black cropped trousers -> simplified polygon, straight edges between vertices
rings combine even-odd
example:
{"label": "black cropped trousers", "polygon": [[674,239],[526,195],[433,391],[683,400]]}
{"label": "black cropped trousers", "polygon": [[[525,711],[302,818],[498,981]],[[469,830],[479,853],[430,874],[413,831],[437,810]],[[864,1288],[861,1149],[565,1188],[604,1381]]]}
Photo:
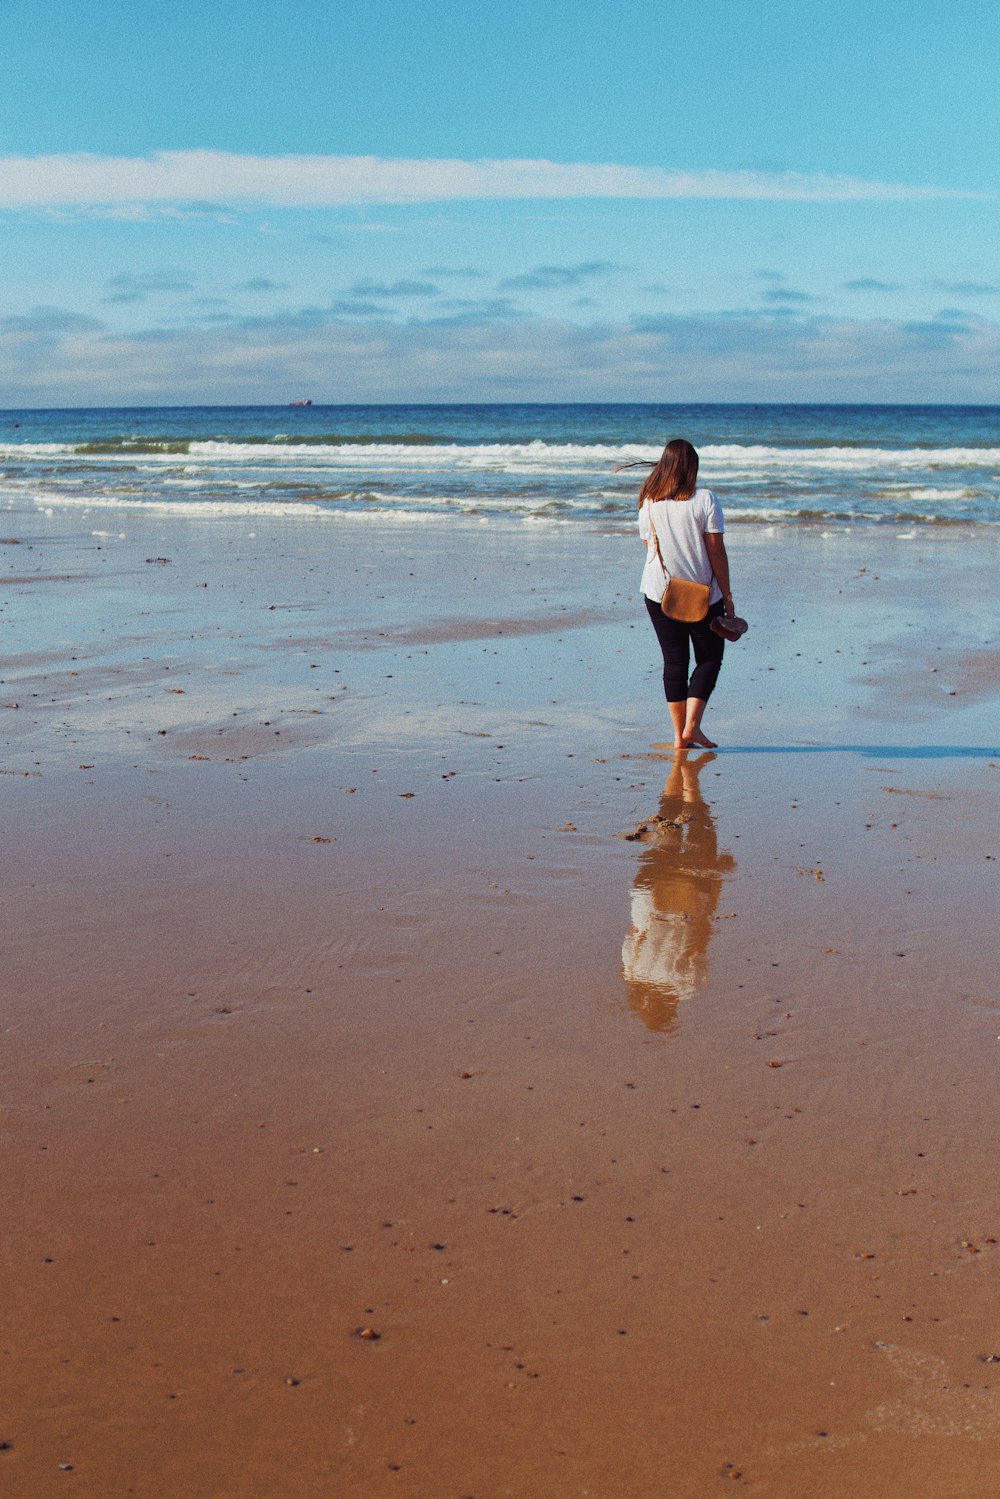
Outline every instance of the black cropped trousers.
{"label": "black cropped trousers", "polygon": [[[645,597],[645,603],[663,655],[663,682],[667,702],[683,701],[690,697],[707,701],[715,687],[723,657],[725,640],[709,628],[711,620],[725,612],[724,602],[720,600],[710,607],[705,619],[696,623],[687,623],[670,619],[662,613],[659,602]],[[695,666],[689,677],[690,654],[693,649]]]}

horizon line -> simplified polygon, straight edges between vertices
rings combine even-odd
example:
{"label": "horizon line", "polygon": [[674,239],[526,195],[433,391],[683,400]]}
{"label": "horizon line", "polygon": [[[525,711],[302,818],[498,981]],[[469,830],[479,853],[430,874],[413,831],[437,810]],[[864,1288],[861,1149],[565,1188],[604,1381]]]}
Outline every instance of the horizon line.
{"label": "horizon line", "polygon": [[[622,407],[664,410],[754,408],[897,410],[949,410],[1000,411],[1000,402],[954,401],[802,401],[746,399],[729,401],[638,401],[617,400],[487,401],[434,401],[412,400],[350,402],[311,400],[307,409],[314,412],[323,410],[512,408],[561,407],[592,408]],[[114,403],[83,405],[0,406],[0,416],[54,411],[63,412],[199,410],[252,410],[285,411],[297,408],[299,402],[275,401],[271,402],[168,402],[145,405],[127,405]]]}

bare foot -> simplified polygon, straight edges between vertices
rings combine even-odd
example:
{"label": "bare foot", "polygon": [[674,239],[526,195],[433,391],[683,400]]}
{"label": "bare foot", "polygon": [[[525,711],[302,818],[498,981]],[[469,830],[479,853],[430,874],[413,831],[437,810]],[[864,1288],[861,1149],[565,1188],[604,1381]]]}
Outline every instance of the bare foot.
{"label": "bare foot", "polygon": [[683,743],[684,747],[689,748],[700,747],[704,749],[714,749],[718,747],[716,742],[709,739],[699,728],[695,730],[685,733]]}

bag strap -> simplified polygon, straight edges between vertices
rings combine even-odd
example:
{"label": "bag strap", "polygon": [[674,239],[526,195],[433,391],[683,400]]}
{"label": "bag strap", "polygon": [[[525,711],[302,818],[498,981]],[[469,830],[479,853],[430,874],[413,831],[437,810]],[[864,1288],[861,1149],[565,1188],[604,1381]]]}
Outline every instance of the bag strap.
{"label": "bag strap", "polygon": [[[653,537],[653,546],[655,555],[660,564],[664,577],[665,583],[669,581],[669,575],[666,569],[659,546],[658,535],[653,518],[651,504],[648,514]],[[651,503],[647,500],[647,504]]]}

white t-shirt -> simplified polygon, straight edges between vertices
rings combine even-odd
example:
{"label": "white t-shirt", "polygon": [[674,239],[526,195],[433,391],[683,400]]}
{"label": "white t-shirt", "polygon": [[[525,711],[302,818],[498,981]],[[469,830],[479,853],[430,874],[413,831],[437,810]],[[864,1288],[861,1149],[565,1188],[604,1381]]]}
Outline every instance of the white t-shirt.
{"label": "white t-shirt", "polygon": [[698,488],[689,500],[644,501],[639,513],[639,534],[647,544],[647,555],[640,586],[643,593],[653,601],[660,601],[667,582],[652,545],[652,526],[655,525],[660,552],[668,575],[701,583],[711,583],[710,606],[722,598],[722,591],[714,576],[703,538],[706,532],[721,534],[724,530],[722,510],[717,498],[711,490]]}
{"label": "white t-shirt", "polygon": [[627,983],[681,1000],[689,999],[708,982],[707,944],[703,945],[706,923],[717,902],[718,895],[712,896],[706,886],[705,897],[696,904],[695,912],[662,910],[657,905],[654,892],[640,888],[633,891],[631,905],[632,925],[623,945],[622,956],[623,974]]}

